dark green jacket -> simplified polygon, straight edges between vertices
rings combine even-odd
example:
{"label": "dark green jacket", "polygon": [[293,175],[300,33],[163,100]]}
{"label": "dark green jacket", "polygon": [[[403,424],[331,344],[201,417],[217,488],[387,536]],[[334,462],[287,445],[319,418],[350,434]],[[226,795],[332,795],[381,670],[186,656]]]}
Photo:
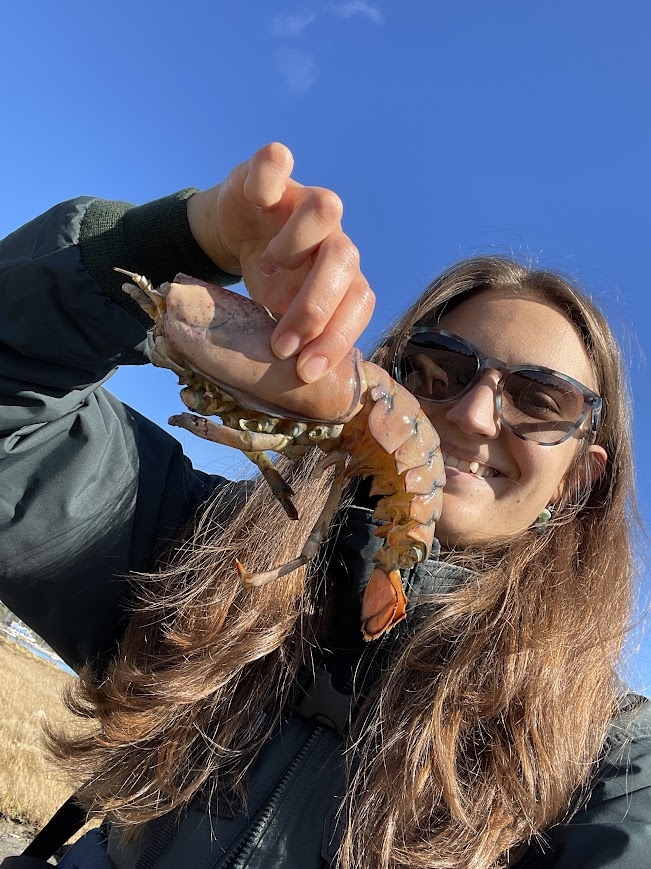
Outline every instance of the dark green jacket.
{"label": "dark green jacket", "polygon": [[[223,283],[236,280],[215,268],[194,243],[184,214],[188,191],[141,208],[84,198],[59,205],[0,242],[0,477],[0,597],[75,667],[93,658],[100,664],[111,654],[122,629],[127,586],[121,575],[151,567],[162,544],[173,536],[212,491],[226,481],[193,469],[175,440],[107,392],[102,385],[119,364],[144,364],[145,317],[120,290],[120,280],[111,270],[114,264],[149,276],[156,285],[179,271]],[[336,842],[333,808],[341,795],[340,738],[333,730],[294,715],[260,759],[250,785],[251,807],[258,821],[240,815],[216,817],[194,806],[179,831],[156,867],[219,866],[230,838],[238,855],[227,866],[317,868]],[[569,821],[549,831],[549,846],[541,852],[532,848],[518,865],[562,869],[636,869],[651,865],[651,714],[646,703],[614,722],[607,754],[588,804]],[[369,511],[356,507],[349,517],[347,563],[352,574],[367,572],[374,541]],[[434,560],[415,571],[410,581],[425,591],[456,579],[454,571]],[[119,869],[133,869],[134,849],[120,849],[112,839],[111,852]]]}

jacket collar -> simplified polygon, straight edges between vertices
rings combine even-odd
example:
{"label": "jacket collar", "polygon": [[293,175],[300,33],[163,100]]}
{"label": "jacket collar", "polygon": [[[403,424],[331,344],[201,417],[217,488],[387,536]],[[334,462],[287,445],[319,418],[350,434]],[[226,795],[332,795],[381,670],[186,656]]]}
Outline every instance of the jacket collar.
{"label": "jacket collar", "polygon": [[[370,578],[373,568],[373,557],[382,545],[382,540],[374,534],[382,523],[372,517],[374,507],[366,503],[355,503],[349,508],[343,525],[333,543],[329,571],[337,578],[338,600],[338,609],[345,608],[359,631],[361,598]],[[429,558],[408,571],[403,571],[403,586],[409,601],[407,609],[406,629],[408,633],[424,620],[431,605],[423,596],[447,594],[474,576],[472,571],[440,560],[440,543],[435,539]],[[404,628],[396,633],[406,633]]]}

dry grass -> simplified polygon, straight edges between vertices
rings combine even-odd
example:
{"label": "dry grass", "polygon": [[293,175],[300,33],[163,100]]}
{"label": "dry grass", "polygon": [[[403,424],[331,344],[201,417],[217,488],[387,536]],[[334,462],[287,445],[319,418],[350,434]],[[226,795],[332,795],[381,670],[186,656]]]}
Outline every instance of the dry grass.
{"label": "dry grass", "polygon": [[53,813],[73,792],[74,788],[54,766],[46,755],[42,735],[42,726],[45,721],[56,727],[80,726],[64,708],[61,697],[64,689],[72,681],[73,677],[6,640],[0,640],[0,755],[0,814],[41,828]]}

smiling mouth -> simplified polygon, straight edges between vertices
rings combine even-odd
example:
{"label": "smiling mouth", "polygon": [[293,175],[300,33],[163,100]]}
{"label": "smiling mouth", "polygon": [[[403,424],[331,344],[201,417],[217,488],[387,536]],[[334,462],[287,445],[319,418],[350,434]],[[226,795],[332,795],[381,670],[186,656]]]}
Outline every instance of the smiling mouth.
{"label": "smiling mouth", "polygon": [[452,468],[464,473],[467,473],[480,478],[494,478],[502,476],[497,470],[487,465],[474,461],[469,461],[458,458],[452,454],[445,451],[441,450],[445,468]]}

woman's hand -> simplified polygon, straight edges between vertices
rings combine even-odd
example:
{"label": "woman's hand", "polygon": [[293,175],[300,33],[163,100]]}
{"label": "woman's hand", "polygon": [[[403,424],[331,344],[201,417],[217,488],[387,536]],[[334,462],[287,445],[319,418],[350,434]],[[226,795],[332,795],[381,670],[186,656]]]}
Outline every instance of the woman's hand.
{"label": "woman's hand", "polygon": [[374,304],[374,295],[360,269],[358,250],[341,228],[342,204],[337,195],[326,189],[303,186],[292,179],[293,156],[285,146],[274,142],[261,149],[249,160],[235,168],[221,184],[188,199],[188,217],[193,235],[206,254],[224,271],[242,275],[251,298],[283,316],[272,337],[272,349],[281,359],[297,356],[297,373],[304,381],[316,381],[344,357],[369,322]]}

